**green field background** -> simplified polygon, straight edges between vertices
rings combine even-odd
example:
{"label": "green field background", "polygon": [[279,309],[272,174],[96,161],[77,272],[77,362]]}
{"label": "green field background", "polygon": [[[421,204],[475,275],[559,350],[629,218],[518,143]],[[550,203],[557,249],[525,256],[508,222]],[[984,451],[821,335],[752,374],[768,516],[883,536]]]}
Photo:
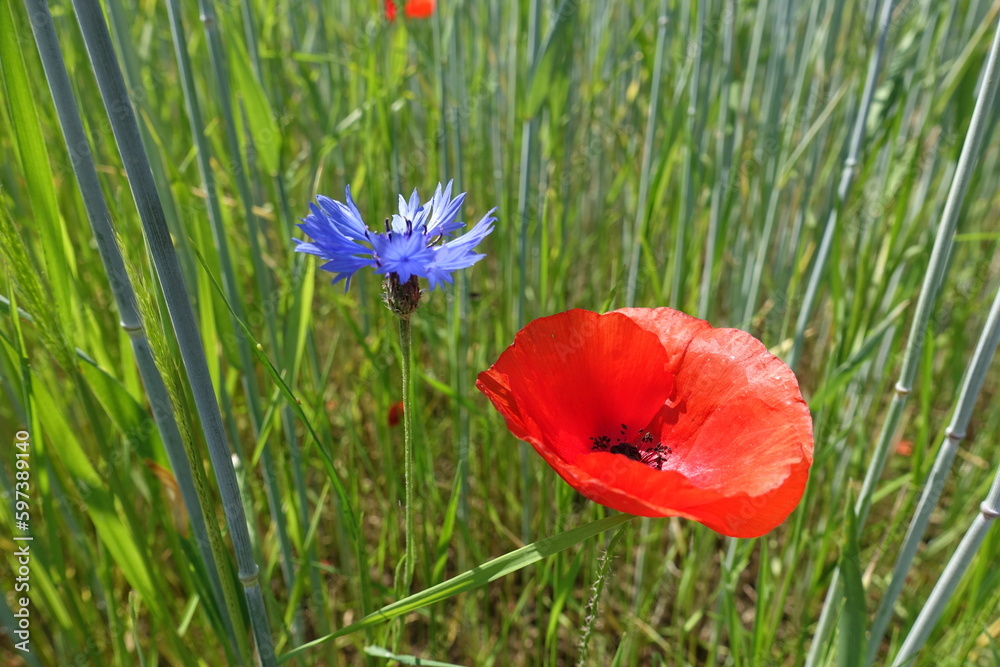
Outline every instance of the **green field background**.
{"label": "green field background", "polygon": [[[522,665],[797,665],[844,664],[890,664],[986,497],[1000,461],[997,371],[969,367],[1000,281],[1000,109],[986,107],[980,145],[961,166],[1000,7],[989,0],[869,2],[855,0],[439,1],[432,18],[386,20],[382,4],[369,0],[166,0],[51,1],[48,7],[87,142],[67,145],[33,34],[45,18],[18,0],[0,0],[0,485],[1,663],[15,665],[254,665],[254,642],[216,471],[230,456],[277,656],[348,627],[399,598],[394,582],[403,552],[403,435],[388,413],[402,399],[397,322],[381,301],[380,276],[361,271],[347,292],[310,257],[292,252],[296,225],[317,193],[341,199],[347,184],[371,228],[395,212],[397,196],[455,179],[469,224],[498,206],[496,231],[480,247],[488,257],[423,299],[413,325],[416,593],[473,569],[471,591],[416,602],[392,622],[373,622],[293,654],[297,665],[409,664]],[[515,439],[473,383],[529,320],[572,308],[605,311],[627,305],[674,307],[720,326],[745,328],[794,368],[814,418],[815,460],[805,498],[785,524],[763,538],[736,541],[681,519],[632,520],[623,531],[569,539],[547,558],[513,560],[513,571],[491,582],[475,568],[510,551],[614,515],[572,491],[529,447]],[[932,604],[940,615],[914,665],[1000,664],[1000,534],[993,530],[970,555],[953,596]],[[971,414],[884,636],[865,642],[917,503],[958,403]],[[31,434],[31,654],[15,651],[15,436]],[[76,18],[85,14],[107,22],[129,98],[111,111],[136,117],[142,143],[119,147]],[[74,168],[93,171],[114,234],[142,327],[124,327]],[[211,450],[203,431],[205,403],[192,389],[178,342],[202,347],[228,450]],[[159,406],[177,431],[164,436],[137,365],[134,340],[151,348],[169,401]],[[183,289],[194,315],[196,338],[175,336],[164,288]],[[197,490],[203,526],[220,535],[214,553],[188,520],[182,485]],[[158,195],[167,236],[153,240],[139,219],[151,191]],[[166,286],[152,259],[170,244],[181,272]],[[126,176],[126,160],[148,165],[155,191]],[[983,389],[959,400],[970,372]],[[829,594],[830,621],[817,638],[819,617]],[[955,181],[968,187],[945,211]],[[193,465],[176,470],[170,452]]]}

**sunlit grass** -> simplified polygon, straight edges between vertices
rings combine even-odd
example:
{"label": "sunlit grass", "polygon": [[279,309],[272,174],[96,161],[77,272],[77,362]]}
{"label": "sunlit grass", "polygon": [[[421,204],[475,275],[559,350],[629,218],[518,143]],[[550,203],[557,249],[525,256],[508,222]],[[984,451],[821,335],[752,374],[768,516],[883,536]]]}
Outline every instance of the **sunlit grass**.
{"label": "sunlit grass", "polygon": [[[415,594],[530,543],[580,528],[610,513],[575,494],[530,448],[516,441],[473,384],[527,320],[567,309],[671,305],[719,325],[745,328],[794,366],[814,417],[817,456],[804,502],[781,528],[761,539],[731,541],[692,522],[666,518],[630,522],[607,575],[588,647],[591,664],[802,664],[837,567],[861,588],[834,589],[831,634],[814,652],[821,663],[849,659],[857,628],[870,628],[1000,282],[997,114],[989,116],[936,302],[931,303],[898,427],[886,431],[887,461],[856,543],[849,538],[847,508],[856,504],[893,396],[931,253],[966,137],[1000,5],[973,1],[952,5],[904,0],[892,7],[866,119],[857,120],[878,36],[878,2],[607,2],[440,3],[433,19],[387,22],[378,3],[106,2],[105,9],[206,361],[250,530],[246,556],[259,565],[266,619],[278,655],[341,630],[396,600],[393,576],[403,554],[403,430],[389,426],[388,412],[402,397],[396,317],[381,304],[379,276],[358,274],[348,293],[290,247],[295,224],[317,192],[337,197],[348,182],[371,225],[394,212],[396,195],[452,178],[470,197],[461,219],[474,223],[496,202],[499,220],[482,262],[459,276],[454,289],[429,293],[412,319],[414,410]],[[204,407],[191,388],[163,291],[125,170],[70,2],[49,6],[93,160],[75,139],[66,144],[24,4],[0,0],[0,150],[0,260],[0,443],[4,559],[2,628],[12,623],[14,435],[21,428],[32,433],[32,655],[17,654],[29,664],[139,665],[202,663],[249,662],[253,638],[216,477],[203,433]],[[425,608],[403,604],[402,624],[372,622],[300,653],[289,665],[382,664],[364,648],[465,665],[574,664],[599,562],[613,531],[568,547],[483,586]],[[876,664],[891,662],[986,495],[999,463],[996,370],[989,371],[881,645],[871,652]],[[987,534],[915,664],[995,664],[1000,632],[1000,536]],[[102,195],[135,291],[144,291],[143,327],[174,405],[158,414],[142,368],[87,217],[95,190]],[[226,538],[218,566],[175,508],[204,479],[200,502]],[[199,474],[175,469],[184,445],[198,453]],[[857,125],[857,163],[837,196]],[[94,186],[74,174],[73,161],[96,166]],[[824,260],[823,237],[835,218]]]}

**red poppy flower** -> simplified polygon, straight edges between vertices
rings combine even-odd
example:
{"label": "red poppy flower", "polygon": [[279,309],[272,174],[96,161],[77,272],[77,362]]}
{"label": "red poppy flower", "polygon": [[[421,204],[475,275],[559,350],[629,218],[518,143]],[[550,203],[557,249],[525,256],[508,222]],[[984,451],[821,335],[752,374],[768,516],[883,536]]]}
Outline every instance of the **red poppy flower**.
{"label": "red poppy flower", "polygon": [[907,457],[911,456],[913,451],[913,445],[912,441],[906,440],[900,440],[897,444],[896,449],[896,453],[902,456]]}
{"label": "red poppy flower", "polygon": [[389,427],[396,427],[400,422],[403,414],[404,406],[403,402],[402,401],[392,404],[389,408],[387,414],[387,422]]}
{"label": "red poppy flower", "polygon": [[680,516],[695,520],[722,534],[737,537],[760,537],[784,521],[801,499],[813,458],[812,419],[791,370],[746,331],[713,328],[709,323],[668,308],[627,308],[602,315],[584,310],[574,310],[529,322],[491,368],[479,375],[476,386],[488,396],[515,436],[530,443],[566,482],[590,499],[620,511],[647,517]]}
{"label": "red poppy flower", "polygon": [[[404,5],[404,15],[408,18],[430,18],[435,8],[435,4],[434,0],[408,0]],[[394,21],[397,15],[397,4],[392,0],[386,0],[385,9],[386,17],[388,21]]]}

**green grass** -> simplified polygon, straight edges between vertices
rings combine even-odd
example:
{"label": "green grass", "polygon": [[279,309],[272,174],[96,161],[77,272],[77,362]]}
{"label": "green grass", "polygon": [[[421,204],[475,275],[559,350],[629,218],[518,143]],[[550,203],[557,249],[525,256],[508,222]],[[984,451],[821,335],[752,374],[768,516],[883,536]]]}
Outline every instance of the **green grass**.
{"label": "green grass", "polygon": [[[266,620],[278,656],[332,634],[285,665],[386,664],[385,659],[473,665],[575,664],[596,579],[602,590],[587,648],[590,664],[790,665],[805,662],[835,570],[830,631],[814,652],[818,664],[855,664],[872,621],[946,430],[1000,279],[1000,149],[992,113],[962,206],[943,281],[926,326],[910,330],[996,25],[998,5],[976,0],[951,5],[902,0],[894,6],[850,184],[837,196],[878,34],[878,2],[582,1],[442,2],[432,20],[385,22],[378,2],[129,3],[110,0],[104,6],[207,362],[250,533],[244,556],[259,566]],[[66,142],[21,0],[0,0],[0,470],[1,628],[15,627],[15,433],[31,434],[31,654],[15,653],[10,635],[0,640],[15,665],[251,664],[252,633],[224,503],[204,433],[203,414],[181,357],[193,342],[176,335],[131,188],[70,1],[50,6],[89,148]],[[670,305],[720,325],[745,328],[794,365],[815,420],[816,458],[804,502],[782,527],[763,538],[736,541],[679,518],[628,522],[604,577],[598,574],[618,518],[574,493],[530,448],[516,441],[473,384],[529,319],[572,308],[609,308]],[[378,276],[359,273],[347,294],[309,257],[291,253],[294,224],[317,192],[339,198],[347,184],[372,225],[395,211],[395,195],[452,178],[468,194],[463,219],[475,221],[496,204],[499,221],[482,262],[459,276],[454,288],[429,294],[413,318],[415,565],[411,600],[397,602],[394,576],[405,549],[403,432],[387,423],[388,408],[402,399],[397,320],[381,303]],[[997,371],[990,370],[874,662],[891,663],[986,496],[1000,460]],[[988,532],[914,664],[994,664],[1000,651],[1000,535]],[[87,214],[95,190],[107,207],[118,242],[157,365],[143,367],[119,306]],[[867,513],[854,511],[908,348],[916,341],[913,383]],[[151,406],[145,373],[160,375],[173,406]],[[204,509],[205,533],[179,509],[186,487]],[[73,163],[96,166],[96,188],[80,190]],[[817,263],[832,210],[837,220],[825,260]],[[215,13],[211,34],[198,18]]]}

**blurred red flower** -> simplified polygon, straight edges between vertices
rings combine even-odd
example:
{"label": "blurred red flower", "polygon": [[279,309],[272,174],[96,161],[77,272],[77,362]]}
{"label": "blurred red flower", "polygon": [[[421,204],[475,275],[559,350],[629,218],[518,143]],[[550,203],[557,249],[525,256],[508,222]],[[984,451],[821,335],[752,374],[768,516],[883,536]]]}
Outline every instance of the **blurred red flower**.
{"label": "blurred red flower", "polygon": [[399,401],[390,406],[387,413],[387,421],[389,427],[396,427],[400,423],[403,413],[404,405],[403,407],[403,402]]}
{"label": "blurred red flower", "polygon": [[602,315],[578,309],[529,322],[491,368],[478,376],[477,387],[488,396],[515,436],[530,443],[567,483],[590,499],[619,511],[647,517],[680,516],[697,521],[720,533],[740,538],[764,535],[785,520],[802,498],[813,456],[812,419],[792,371],[751,335],[740,330],[713,328],[709,323],[668,308],[627,308]]}
{"label": "blurred red flower", "polygon": [[[406,18],[429,18],[433,14],[435,7],[435,0],[409,0],[404,3],[403,13]],[[388,21],[394,21],[397,15],[397,4],[392,0],[386,0],[385,9],[386,17]]]}

